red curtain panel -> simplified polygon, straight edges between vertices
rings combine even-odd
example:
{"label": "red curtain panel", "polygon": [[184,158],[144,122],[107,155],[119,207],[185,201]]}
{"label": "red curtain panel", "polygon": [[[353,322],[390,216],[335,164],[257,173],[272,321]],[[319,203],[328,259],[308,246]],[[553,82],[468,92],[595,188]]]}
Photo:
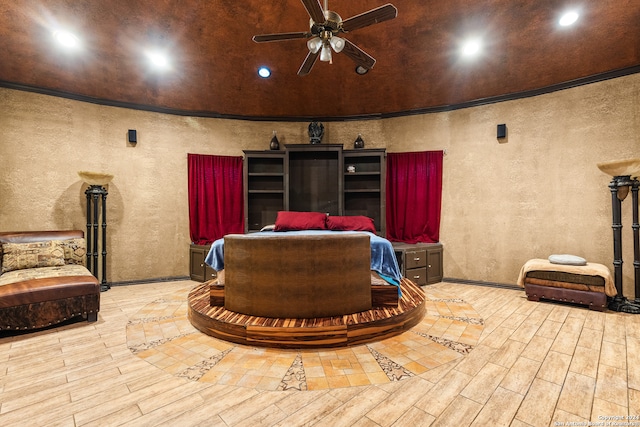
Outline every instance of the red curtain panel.
{"label": "red curtain panel", "polygon": [[439,241],[439,232],[441,212],[443,151],[428,151],[424,152],[387,153],[386,205],[387,240],[411,243],[433,243]]}
{"label": "red curtain panel", "polygon": [[209,244],[227,234],[244,232],[242,157],[188,154],[188,185],[190,236],[193,243],[203,245]]}

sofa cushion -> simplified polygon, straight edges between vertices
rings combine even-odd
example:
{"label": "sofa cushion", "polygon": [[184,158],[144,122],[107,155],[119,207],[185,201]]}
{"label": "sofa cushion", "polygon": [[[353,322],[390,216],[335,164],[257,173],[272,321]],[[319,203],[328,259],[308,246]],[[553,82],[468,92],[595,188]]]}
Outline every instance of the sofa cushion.
{"label": "sofa cushion", "polygon": [[51,267],[64,265],[64,249],[60,241],[51,241],[20,243],[3,243],[2,273],[6,273],[15,270],[43,267]]}
{"label": "sofa cushion", "polygon": [[78,238],[74,239],[69,239],[60,241],[64,251],[64,258],[65,264],[85,265],[86,257],[86,246],[84,238]]}
{"label": "sofa cushion", "polygon": [[67,265],[52,267],[43,267],[10,271],[1,275],[0,276],[0,287],[9,284],[24,281],[46,278],[60,278],[76,276],[90,276],[91,274],[86,267],[72,264],[73,265]]}

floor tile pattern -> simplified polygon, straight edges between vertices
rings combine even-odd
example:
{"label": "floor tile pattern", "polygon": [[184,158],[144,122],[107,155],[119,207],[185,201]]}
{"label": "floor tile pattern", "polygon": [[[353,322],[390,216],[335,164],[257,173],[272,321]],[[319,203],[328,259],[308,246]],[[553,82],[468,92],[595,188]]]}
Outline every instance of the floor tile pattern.
{"label": "floor tile pattern", "polygon": [[[269,351],[256,352],[275,370],[273,385],[267,374],[254,378],[238,376],[237,385],[228,385],[206,377],[220,374],[205,363],[221,365],[233,359],[248,365],[244,372],[256,371],[261,359],[237,358],[237,347],[194,332],[189,323],[182,321],[180,302],[197,283],[189,281],[163,282],[116,286],[101,295],[101,307],[97,322],[72,322],[44,330],[22,333],[0,334],[0,426],[204,426],[239,427],[356,426],[360,427],[485,426],[540,427],[578,425],[638,425],[640,420],[640,316],[623,313],[590,311],[584,307],[551,302],[530,302],[519,287],[512,289],[444,282],[424,287],[432,298],[426,310],[430,316],[412,330],[417,339],[373,343],[354,349],[349,358],[342,354],[281,353],[274,361]],[[397,381],[389,380],[371,349],[416,375]],[[376,384],[328,388],[329,377],[333,383],[358,380],[358,372],[348,371],[347,362],[376,378]],[[437,336],[475,346],[466,356],[418,335]],[[323,383],[326,387],[298,392],[289,376],[305,371],[298,386]],[[156,354],[142,358],[152,341],[173,338],[154,347]],[[470,305],[447,310],[445,300],[467,301]],[[458,328],[457,317],[469,319],[462,333]],[[330,368],[344,376],[325,377],[323,370]],[[283,391],[279,388],[284,378],[293,389]],[[229,381],[235,373],[232,364],[225,372]],[[483,319],[483,325],[473,323],[473,319]],[[138,344],[134,355],[129,344]],[[428,353],[437,345],[441,352]]]}
{"label": "floor tile pattern", "polygon": [[203,334],[191,326],[186,316],[187,302],[182,292],[156,299],[136,313],[127,324],[127,345],[133,354],[152,364],[173,374],[194,381],[249,387],[267,390],[317,390],[387,383],[406,379],[468,354],[481,336],[484,321],[465,300],[439,295],[430,295],[427,289],[427,313],[422,322],[411,330],[398,336],[365,345],[325,350],[284,350],[245,346],[224,341]]}

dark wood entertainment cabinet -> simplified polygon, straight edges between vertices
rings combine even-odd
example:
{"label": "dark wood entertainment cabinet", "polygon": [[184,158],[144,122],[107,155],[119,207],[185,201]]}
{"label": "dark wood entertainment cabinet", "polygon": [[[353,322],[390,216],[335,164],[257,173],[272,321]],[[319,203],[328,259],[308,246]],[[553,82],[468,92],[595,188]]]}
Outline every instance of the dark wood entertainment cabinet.
{"label": "dark wood entertainment cabinet", "polygon": [[[333,215],[362,215],[373,218],[377,234],[386,238],[386,153],[384,149],[355,149],[344,150],[342,144],[286,144],[284,150],[245,150],[243,170],[244,189],[245,233],[256,232],[266,225],[274,224],[279,210],[324,212]],[[443,277],[443,266],[442,243],[425,244],[392,243],[402,274],[418,285],[426,285],[440,282]],[[203,281],[214,279],[217,272],[203,262],[211,246],[192,244],[190,248],[190,275],[192,280]]]}
{"label": "dark wood entertainment cabinet", "polygon": [[332,215],[363,215],[373,218],[378,235],[384,236],[386,231],[385,204],[386,200],[385,185],[386,174],[384,149],[364,149],[344,150],[342,144],[286,144],[284,151],[244,151],[244,180],[245,232],[254,232],[269,224],[274,224],[277,212],[282,210],[323,212]]}

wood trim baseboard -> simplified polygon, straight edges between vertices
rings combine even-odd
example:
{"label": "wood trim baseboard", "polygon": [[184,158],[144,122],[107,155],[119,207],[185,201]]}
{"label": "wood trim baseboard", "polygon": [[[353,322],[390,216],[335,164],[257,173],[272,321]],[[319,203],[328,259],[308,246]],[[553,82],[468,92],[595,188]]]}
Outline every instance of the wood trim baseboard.
{"label": "wood trim baseboard", "polygon": [[460,279],[456,278],[444,277],[441,282],[455,283],[489,287],[509,289],[521,291],[524,289],[514,284],[508,284],[495,282],[481,281],[466,279]]}

